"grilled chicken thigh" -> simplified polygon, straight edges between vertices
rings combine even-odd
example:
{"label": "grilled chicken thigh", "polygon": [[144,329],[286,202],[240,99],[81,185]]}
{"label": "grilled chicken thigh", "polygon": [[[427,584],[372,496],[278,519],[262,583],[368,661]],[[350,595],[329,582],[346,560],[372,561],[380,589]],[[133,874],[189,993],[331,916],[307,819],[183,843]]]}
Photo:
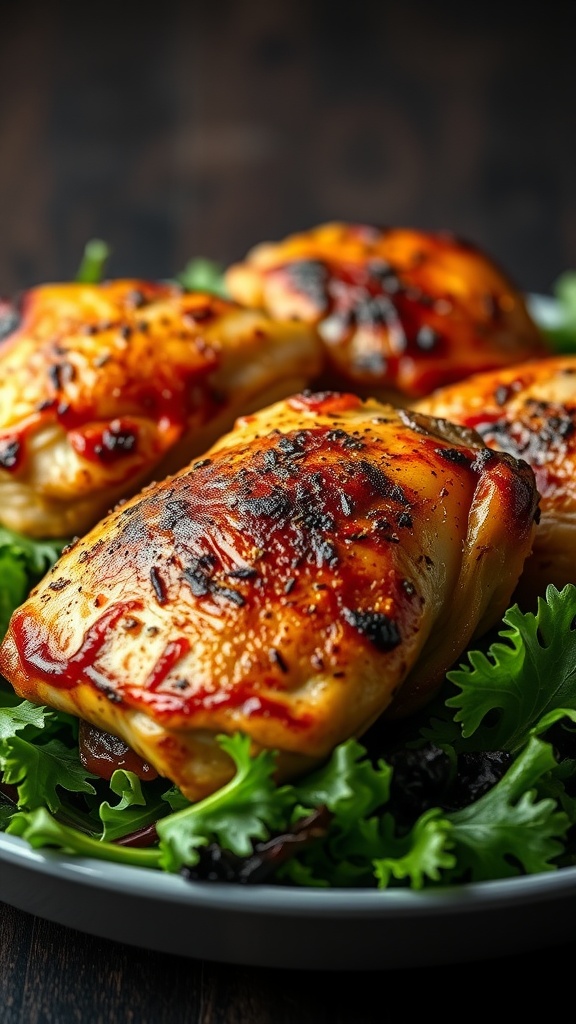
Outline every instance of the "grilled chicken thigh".
{"label": "grilled chicken thigh", "polygon": [[546,345],[518,289],[485,253],[449,234],[333,222],[288,237],[281,242],[256,245],[244,260],[228,268],[226,282],[231,296],[246,305],[265,309],[282,322],[297,320],[315,325],[324,346],[327,365],[321,384],[376,396],[400,404],[424,396],[437,387],[465,378],[468,374],[511,364],[545,353]]}
{"label": "grilled chicken thigh", "polygon": [[523,604],[534,604],[537,595],[544,595],[547,584],[554,584],[560,589],[568,583],[576,583],[576,356],[551,356],[512,368],[476,375],[458,385],[441,389],[417,405],[422,412],[446,418],[477,430],[489,447],[526,460],[533,469],[540,496],[541,520],[535,537],[533,554],[526,563],[515,597]]}
{"label": "grilled chicken thigh", "polygon": [[0,670],[21,696],[71,713],[120,738],[160,774],[169,778],[193,801],[227,782],[233,767],[215,737],[240,731],[252,737],[253,749],[278,748],[278,777],[288,778],[324,759],[338,742],[361,733],[382,714],[403,717],[428,702],[471,639],[494,625],[506,608],[531,546],[538,501],[533,474],[527,464],[485,448],[476,433],[352,394],[304,392],[244,418],[201,459],[122,504],[69,548],[14,615],[0,651]]}
{"label": "grilled chicken thigh", "polygon": [[145,482],[181,467],[232,426],[237,416],[307,386],[321,363],[320,347],[312,330],[305,324],[273,322],[265,313],[249,310],[210,295],[184,292],[178,286],[127,279],[95,284],[46,285],[26,292],[18,308],[4,302],[0,311],[0,443],[0,523],[30,536],[69,536],[86,531],[122,497],[134,493]]}

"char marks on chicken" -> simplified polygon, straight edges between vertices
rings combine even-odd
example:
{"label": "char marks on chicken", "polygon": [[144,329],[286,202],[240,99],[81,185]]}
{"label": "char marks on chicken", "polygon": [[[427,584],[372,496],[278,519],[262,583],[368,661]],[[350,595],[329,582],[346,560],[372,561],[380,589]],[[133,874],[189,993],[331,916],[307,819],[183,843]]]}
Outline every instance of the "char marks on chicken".
{"label": "char marks on chicken", "polygon": [[120,499],[135,493],[145,483],[180,468],[232,426],[236,417],[307,386],[321,365],[320,345],[311,328],[304,324],[274,322],[266,313],[240,308],[236,303],[198,292],[187,292],[173,284],[124,279],[95,284],[49,284],[26,291],[17,308],[0,302],[0,523],[18,532],[37,537],[66,537],[85,532]]}
{"label": "char marks on chicken", "polygon": [[576,356],[565,355],[531,360],[518,366],[475,375],[457,385],[439,389],[428,398],[418,403],[418,409],[427,414],[446,418],[477,431],[490,449],[508,453],[527,462],[533,469],[540,497],[541,518],[534,541],[533,553],[527,561],[514,598],[526,606],[535,606],[538,595],[543,596],[549,583],[561,589],[567,584],[576,582]]}
{"label": "char marks on chicken", "polygon": [[533,542],[539,500],[533,472],[526,462],[486,448],[477,432],[350,393],[302,392],[244,417],[199,459],[119,505],[82,538],[76,540],[13,616],[0,652],[0,670],[21,696],[71,713],[120,738],[158,773],[169,778],[193,801],[213,791],[230,779],[234,766],[217,741],[218,734],[241,732],[251,737],[253,751],[278,749],[278,777],[288,779],[322,761],[341,740],[364,733],[379,716],[402,717],[423,706],[437,691],[446,672],[474,638],[495,625],[506,608]]}
{"label": "char marks on chicken", "polygon": [[231,295],[245,305],[265,309],[278,321],[314,324],[325,352],[325,367],[317,385],[343,388],[403,405],[425,395],[440,386],[464,379],[471,373],[509,365],[547,352],[546,342],[530,314],[524,296],[506,273],[480,248],[449,233],[338,222],[330,222],[275,242],[260,243],[227,270],[226,282]]}

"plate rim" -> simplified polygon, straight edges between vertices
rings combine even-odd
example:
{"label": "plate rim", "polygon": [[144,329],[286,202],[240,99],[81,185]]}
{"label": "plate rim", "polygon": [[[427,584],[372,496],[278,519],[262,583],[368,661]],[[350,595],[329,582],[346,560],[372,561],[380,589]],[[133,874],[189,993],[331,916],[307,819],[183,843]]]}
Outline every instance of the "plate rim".
{"label": "plate rim", "polygon": [[576,865],[532,875],[418,890],[407,889],[300,888],[291,886],[191,881],[161,870],[69,855],[53,850],[35,850],[19,837],[0,833],[0,901],[35,916],[104,940],[184,958],[261,968],[332,971],[364,971],[445,966],[531,951],[576,939]]}
{"label": "plate rim", "polygon": [[206,881],[188,881],[179,875],[152,868],[128,865],[63,853],[51,849],[35,850],[23,839],[0,832],[0,862],[26,869],[37,875],[55,878],[72,883],[80,882],[93,888],[146,897],[162,901],[241,911],[249,907],[252,912],[297,914],[307,912],[334,914],[350,912],[371,913],[386,917],[386,910],[423,913],[429,912],[474,910],[481,902],[485,906],[525,902],[527,898],[545,899],[576,891],[576,866],[561,867],[529,875],[434,887],[416,890],[405,887],[383,889],[344,887],[301,887],[277,884],[246,884]]}

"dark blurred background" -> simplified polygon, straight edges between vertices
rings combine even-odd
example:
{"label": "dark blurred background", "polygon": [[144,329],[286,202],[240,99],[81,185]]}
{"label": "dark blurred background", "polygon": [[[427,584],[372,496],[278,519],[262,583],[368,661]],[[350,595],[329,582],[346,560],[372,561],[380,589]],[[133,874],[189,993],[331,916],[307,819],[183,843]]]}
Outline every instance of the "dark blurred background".
{"label": "dark blurred background", "polygon": [[561,271],[576,266],[576,82],[573,38],[566,21],[567,5],[430,3],[423,0],[375,3],[332,0],[206,0],[149,5],[106,1],[97,4],[3,3],[0,42],[0,295],[40,282],[74,276],[86,241],[100,236],[112,247],[109,276],[169,277],[195,255],[226,263],[242,257],[250,246],[333,218],[454,231],[483,246],[525,290],[549,292]]}

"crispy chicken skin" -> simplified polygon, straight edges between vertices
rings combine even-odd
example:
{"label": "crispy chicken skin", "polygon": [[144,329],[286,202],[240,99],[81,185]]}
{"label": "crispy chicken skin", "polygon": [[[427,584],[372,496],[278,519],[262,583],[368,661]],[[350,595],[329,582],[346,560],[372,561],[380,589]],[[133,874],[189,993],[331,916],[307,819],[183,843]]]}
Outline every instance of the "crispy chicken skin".
{"label": "crispy chicken skin", "polygon": [[409,229],[331,222],[289,237],[277,243],[262,243],[251,250],[243,261],[229,267],[225,280],[231,296],[248,306],[264,308],[280,321],[300,320],[315,325],[325,348],[327,367],[321,385],[344,388],[401,404],[423,396],[438,387],[465,378],[468,374],[519,362],[546,352],[546,344],[529,313],[523,295],[494,262],[476,247],[447,233],[433,233]]}
{"label": "crispy chicken skin", "polygon": [[490,628],[504,612],[532,543],[538,498],[531,468],[483,446],[477,433],[350,394],[304,392],[242,419],[203,458],[124,503],[70,548],[14,614],[0,652],[0,670],[22,697],[68,711],[117,736],[194,801],[228,781],[233,766],[216,741],[217,734],[241,731],[252,737],[253,749],[278,748],[278,777],[288,778],[324,759],[340,740],[363,733],[381,714],[404,717],[428,701],[472,637]]}
{"label": "crispy chicken skin", "polygon": [[58,284],[41,286],[25,293],[18,307],[5,303],[0,306],[0,453],[0,523],[33,537],[72,536],[88,529],[118,501],[155,477],[178,469],[232,426],[237,416],[306,387],[320,365],[321,351],[313,332],[306,324],[275,324],[264,312],[245,309],[210,295],[186,292],[174,285],[126,279],[96,284]]}
{"label": "crispy chicken skin", "polygon": [[544,595],[547,584],[554,584],[560,589],[568,583],[576,583],[576,356],[551,356],[512,368],[476,375],[458,385],[441,389],[417,405],[422,412],[446,418],[477,430],[489,447],[526,460],[533,469],[540,495],[541,520],[535,537],[533,553],[525,565],[515,597],[522,605],[534,605],[537,595]]}

